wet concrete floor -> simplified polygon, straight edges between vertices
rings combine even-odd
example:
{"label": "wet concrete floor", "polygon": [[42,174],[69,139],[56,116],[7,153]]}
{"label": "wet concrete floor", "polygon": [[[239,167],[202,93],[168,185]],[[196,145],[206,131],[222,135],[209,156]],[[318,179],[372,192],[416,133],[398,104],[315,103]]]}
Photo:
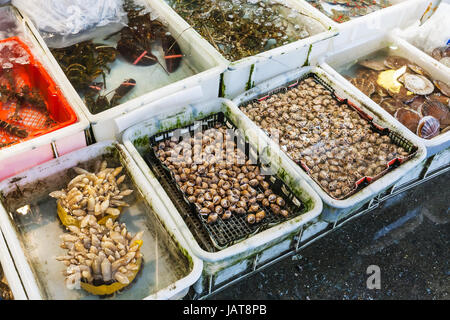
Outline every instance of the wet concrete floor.
{"label": "wet concrete floor", "polygon": [[[340,228],[313,243],[298,254],[277,263],[239,282],[208,298],[233,300],[248,299],[264,300],[275,299],[440,299],[450,300],[450,190],[449,186],[450,171],[388,200],[372,211],[349,222]],[[370,284],[377,284],[373,270],[368,275],[367,270],[372,264],[379,267],[380,289],[367,289],[367,281],[371,275]]]}

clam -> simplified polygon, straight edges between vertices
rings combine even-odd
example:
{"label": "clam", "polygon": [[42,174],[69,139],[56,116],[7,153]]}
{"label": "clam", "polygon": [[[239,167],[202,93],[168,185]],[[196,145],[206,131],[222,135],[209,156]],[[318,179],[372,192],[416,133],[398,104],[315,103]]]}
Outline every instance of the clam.
{"label": "clam", "polygon": [[441,124],[442,128],[444,128],[449,125],[450,125],[450,112],[448,108],[448,107],[437,101],[431,101],[427,99],[422,105],[419,109],[420,114],[424,117],[427,116],[432,116],[439,120],[440,124]]}
{"label": "clam", "polygon": [[414,110],[417,111],[418,111],[421,106],[425,101],[425,96],[420,95],[416,95],[409,104],[409,107]]}
{"label": "clam", "polygon": [[420,120],[417,128],[417,132],[416,132],[419,137],[426,139],[430,139],[438,135],[440,131],[440,124],[439,120],[431,116],[425,116]]}
{"label": "clam", "polygon": [[385,66],[391,69],[397,69],[412,63],[407,59],[399,56],[393,55],[390,56],[388,56],[384,61]]}
{"label": "clam", "polygon": [[393,98],[386,98],[388,99],[384,99],[380,104],[380,106],[392,115],[394,115],[397,110],[404,107],[404,104],[400,101]]}
{"label": "clam", "polygon": [[361,78],[354,78],[349,81],[362,92],[369,97],[375,92],[375,86],[373,82],[367,79]]}
{"label": "clam", "polygon": [[385,63],[384,65],[384,60],[372,60],[366,59],[368,60],[359,61],[358,64],[372,70],[378,71],[382,71],[387,69]]}
{"label": "clam", "polygon": [[435,80],[434,83],[437,88],[438,88],[441,93],[448,97],[450,97],[450,85],[444,82],[439,80]]}
{"label": "clam", "polygon": [[432,51],[431,55],[433,58],[439,61],[440,60],[443,58],[443,53],[441,49],[442,48],[436,48]]}
{"label": "clam", "polygon": [[421,75],[405,74],[404,77],[404,84],[407,89],[415,94],[421,95],[425,95],[430,94],[434,91],[434,86],[432,82],[427,78],[426,77]]}
{"label": "clam", "polygon": [[[450,97],[447,96],[439,93],[433,93],[433,94],[426,96],[426,99],[433,101],[437,101],[449,107],[450,107]],[[421,96],[419,97],[423,97],[425,96]]]}
{"label": "clam", "polygon": [[404,125],[410,130],[415,133],[417,129],[419,121],[420,121],[421,117],[419,113],[415,111],[405,108],[399,108],[395,113],[395,118]]}
{"label": "clam", "polygon": [[411,63],[407,65],[409,69],[410,69],[414,72],[420,75],[430,77],[429,73],[426,71],[421,67],[415,64]]}

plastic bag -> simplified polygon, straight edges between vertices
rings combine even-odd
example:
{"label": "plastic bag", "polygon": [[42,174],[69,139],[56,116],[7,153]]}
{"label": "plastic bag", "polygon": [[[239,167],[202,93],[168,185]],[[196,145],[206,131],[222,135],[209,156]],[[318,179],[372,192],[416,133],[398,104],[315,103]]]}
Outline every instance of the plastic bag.
{"label": "plastic bag", "polygon": [[407,40],[412,44],[430,55],[435,48],[447,45],[450,38],[450,3],[441,2],[435,13],[425,22],[419,26],[418,23],[400,32],[399,35]]}
{"label": "plastic bag", "polygon": [[17,7],[20,11],[30,18],[40,32],[49,47],[66,47],[79,42],[110,34],[120,30],[127,22],[127,18],[126,13],[123,9],[123,0],[13,0],[12,4]]}

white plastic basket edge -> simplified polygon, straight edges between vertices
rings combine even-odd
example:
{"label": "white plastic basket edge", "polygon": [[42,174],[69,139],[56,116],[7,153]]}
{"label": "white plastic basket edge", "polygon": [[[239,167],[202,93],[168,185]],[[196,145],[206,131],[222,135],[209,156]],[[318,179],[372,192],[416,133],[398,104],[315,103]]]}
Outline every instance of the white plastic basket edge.
{"label": "white plastic basket edge", "polygon": [[[165,229],[170,233],[179,244],[189,255],[192,260],[192,268],[189,274],[157,292],[146,297],[144,299],[158,300],[169,299],[182,293],[197,281],[201,274],[203,267],[203,262],[199,259],[190,251],[189,246],[174,224],[169,215],[160,212],[156,210],[162,206],[158,204],[159,198],[155,197],[152,188],[146,179],[142,177],[140,170],[127,151],[123,146],[114,141],[105,141],[86,147],[99,149],[100,153],[106,147],[114,144],[120,149],[124,156],[125,164],[127,169],[145,198],[150,202],[154,200],[157,205],[153,206],[155,214],[164,222]],[[0,203],[0,225],[14,260],[17,266],[19,275],[23,282],[29,299],[38,300],[42,300],[38,284],[29,264],[19,239],[4,207]],[[71,157],[75,154],[83,154],[83,148],[65,155],[61,157],[32,168],[20,174],[23,175],[29,172],[42,172],[43,169],[56,165],[65,159]],[[0,183],[3,185],[9,180],[14,179],[14,176]],[[76,162],[72,161],[75,166]]]}

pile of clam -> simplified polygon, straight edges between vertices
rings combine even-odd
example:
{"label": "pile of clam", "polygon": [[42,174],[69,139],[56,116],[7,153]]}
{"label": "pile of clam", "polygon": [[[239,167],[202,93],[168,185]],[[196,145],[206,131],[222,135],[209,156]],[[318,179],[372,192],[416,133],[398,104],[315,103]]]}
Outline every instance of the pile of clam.
{"label": "pile of clam", "polygon": [[111,168],[107,168],[107,161],[97,162],[94,174],[82,168],[75,167],[74,170],[78,175],[70,181],[65,189],[52,192],[48,195],[58,199],[60,204],[67,213],[80,221],[84,219],[89,219],[89,215],[94,215],[98,220],[107,215],[116,216],[120,214],[120,208],[130,206],[122,199],[131,194],[134,190],[128,189],[122,184],[125,179],[126,175],[118,176],[122,171],[123,167]]}
{"label": "pile of clam", "polygon": [[187,198],[188,201],[196,206],[199,214],[206,218],[207,223],[215,223],[220,217],[223,221],[229,219],[234,215],[245,215],[245,219],[249,224],[258,223],[266,217],[266,210],[276,215],[286,217],[290,214],[285,208],[285,200],[271,189],[269,184],[261,173],[259,166],[252,163],[246,156],[244,151],[238,148],[230,131],[226,126],[218,125],[203,132],[197,132],[189,138],[185,138],[179,142],[177,138],[168,139],[154,146],[154,151],[161,162],[171,171],[178,186]]}
{"label": "pile of clam", "polygon": [[332,93],[321,84],[310,77],[301,82],[295,87],[286,92],[275,94],[267,99],[241,106],[241,110],[253,121],[270,135],[294,161],[307,167],[310,174],[328,194],[335,198],[343,198],[350,194],[355,188],[355,183],[364,176],[374,177],[387,169],[387,163],[393,159],[407,156],[408,152],[404,148],[394,145],[388,136],[379,134],[373,131],[370,124],[360,116],[358,112],[346,104],[342,104],[332,97]]}
{"label": "pile of clam", "polygon": [[392,55],[382,59],[374,59],[359,61],[359,67],[354,78],[349,78],[350,82],[391,114],[409,129],[420,137],[426,139],[430,139],[440,134],[450,130],[450,84],[434,79],[422,68],[403,57]]}
{"label": "pile of clam", "polygon": [[432,50],[434,51],[431,52],[431,56],[438,61],[446,66],[450,68],[450,45],[447,45],[443,47],[438,47]]}
{"label": "pile of clam", "polygon": [[62,241],[61,248],[66,249],[67,253],[63,256],[60,256],[55,259],[63,262],[67,267],[64,273],[67,288],[72,288],[81,282],[91,284],[96,286],[118,282],[125,285],[128,285],[139,269],[139,261],[142,257],[140,251],[140,247],[137,241],[142,239],[143,232],[142,231],[133,236],[128,232],[124,223],[113,222],[111,218],[108,219],[105,225],[98,225],[95,215],[89,214],[80,227],[72,226],[68,226],[70,233],[66,233],[61,236]]}

